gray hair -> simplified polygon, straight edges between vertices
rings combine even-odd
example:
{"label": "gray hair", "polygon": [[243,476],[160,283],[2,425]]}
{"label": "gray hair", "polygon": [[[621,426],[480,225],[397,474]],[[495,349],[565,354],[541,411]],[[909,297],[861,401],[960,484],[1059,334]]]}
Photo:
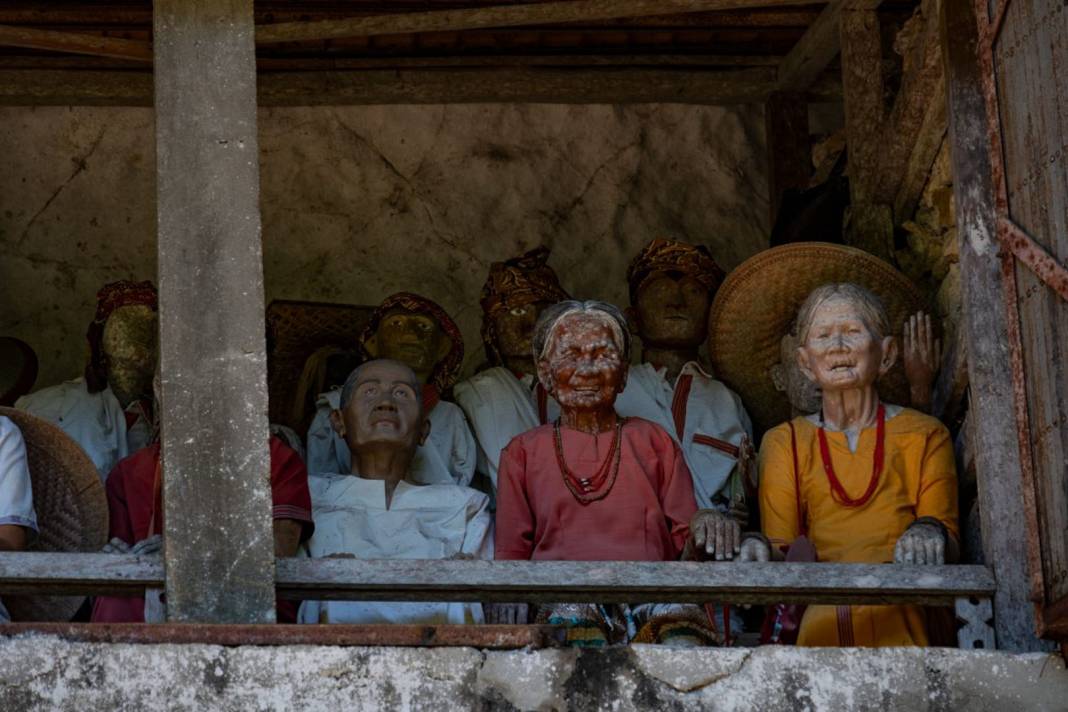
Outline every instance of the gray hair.
{"label": "gray hair", "polygon": [[399,365],[409,372],[411,376],[411,384],[415,389],[418,397],[420,391],[419,382],[417,377],[412,369],[405,364],[401,362],[390,359],[372,359],[361,364],[354,369],[346,379],[341,389],[340,408],[343,411],[351,400],[360,375],[364,368],[372,364],[385,362]]}
{"label": "gray hair", "polygon": [[629,328],[624,314],[618,307],[605,302],[594,300],[581,301],[577,300],[566,300],[557,303],[542,311],[535,326],[532,342],[532,350],[535,363],[544,358],[551,346],[556,328],[563,319],[574,314],[584,314],[594,318],[608,326],[612,334],[616,347],[620,350],[624,363],[629,362],[631,345]]}
{"label": "gray hair", "polygon": [[881,299],[868,289],[853,283],[828,283],[814,289],[808,296],[800,308],[796,321],[796,332],[800,346],[806,342],[816,311],[826,302],[832,299],[839,299],[851,302],[855,305],[862,320],[875,337],[881,340],[884,336],[892,334],[889,316]]}

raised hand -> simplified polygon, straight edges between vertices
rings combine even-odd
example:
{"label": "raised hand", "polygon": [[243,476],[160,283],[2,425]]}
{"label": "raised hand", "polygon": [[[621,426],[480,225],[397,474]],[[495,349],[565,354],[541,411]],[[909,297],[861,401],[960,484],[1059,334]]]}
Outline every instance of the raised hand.
{"label": "raised hand", "polygon": [[941,364],[942,352],[941,340],[935,338],[930,315],[920,311],[908,318],[904,326],[903,341],[903,357],[906,376],[910,386],[911,402],[912,407],[925,411],[930,410],[934,382]]}

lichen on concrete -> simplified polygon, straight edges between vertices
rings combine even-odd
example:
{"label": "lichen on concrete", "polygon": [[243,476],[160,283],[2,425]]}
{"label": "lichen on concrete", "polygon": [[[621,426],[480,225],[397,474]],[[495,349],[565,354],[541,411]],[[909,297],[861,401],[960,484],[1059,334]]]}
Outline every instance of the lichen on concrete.
{"label": "lichen on concrete", "polygon": [[38,710],[280,710],[303,709],[356,710],[616,710],[882,710],[939,711],[1064,710],[1068,694],[1068,673],[1060,656],[932,649],[801,649],[772,646],[754,649],[698,649],[645,646],[583,650],[481,651],[469,648],[388,648],[297,646],[227,648],[213,645],[135,645],[72,643],[45,635],[0,639],[0,709],[27,712]]}

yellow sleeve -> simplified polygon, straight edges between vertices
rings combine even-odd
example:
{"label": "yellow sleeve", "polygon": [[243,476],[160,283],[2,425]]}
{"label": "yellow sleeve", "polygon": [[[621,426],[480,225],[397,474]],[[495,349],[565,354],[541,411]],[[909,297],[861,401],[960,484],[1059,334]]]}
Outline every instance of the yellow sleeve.
{"label": "yellow sleeve", "polygon": [[759,481],[759,500],[762,531],[774,545],[788,545],[800,535],[793,458],[789,425],[783,424],[768,432],[763,439],[758,457]]}
{"label": "yellow sleeve", "polygon": [[940,423],[927,435],[921,469],[916,510],[917,517],[934,517],[943,523],[951,534],[959,540],[958,511],[958,485],[952,441],[948,429]]}

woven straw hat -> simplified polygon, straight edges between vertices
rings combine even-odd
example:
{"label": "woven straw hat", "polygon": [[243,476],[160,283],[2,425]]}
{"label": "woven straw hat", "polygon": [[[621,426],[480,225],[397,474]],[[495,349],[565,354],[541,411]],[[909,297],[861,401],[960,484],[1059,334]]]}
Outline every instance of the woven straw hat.
{"label": "woven straw hat", "polygon": [[[28,548],[31,552],[97,552],[107,543],[108,525],[108,508],[104,487],[93,463],[76,442],[50,422],[16,409],[0,407],[0,415],[10,418],[19,428],[25,442],[32,485],[33,501],[40,533]],[[4,602],[14,621],[69,621],[77,611],[86,597],[34,596],[4,596]]]}
{"label": "woven straw hat", "polygon": [[[730,273],[719,290],[710,311],[708,351],[717,376],[740,395],[759,433],[790,419],[791,411],[785,394],[776,390],[770,374],[771,367],[780,361],[780,342],[808,294],[817,287],[830,282],[853,282],[868,289],[880,297],[889,315],[894,335],[900,338],[905,319],[926,305],[919,291],[909,279],[889,264],[861,250],[841,245],[806,241],[772,248],[751,257]],[[887,402],[908,405],[909,391],[900,356],[894,368],[878,382],[881,396]]]}

